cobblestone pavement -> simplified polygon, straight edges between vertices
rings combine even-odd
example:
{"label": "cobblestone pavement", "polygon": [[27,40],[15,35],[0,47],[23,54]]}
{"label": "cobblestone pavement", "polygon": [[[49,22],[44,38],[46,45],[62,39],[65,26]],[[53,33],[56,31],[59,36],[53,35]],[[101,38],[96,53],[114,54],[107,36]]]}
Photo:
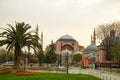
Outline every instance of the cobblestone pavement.
{"label": "cobblestone pavement", "polygon": [[[87,68],[89,69],[85,69],[77,68],[71,67],[73,68],[69,68],[69,73],[72,74],[87,74],[97,77],[101,78],[103,80],[120,80],[120,73],[118,74],[119,73],[114,74],[116,73],[111,73],[107,71],[102,72],[101,70],[91,69]],[[51,71],[37,70],[33,70],[36,72],[42,72],[55,73],[67,73],[64,71]],[[30,71],[31,71],[31,70],[30,69]]]}
{"label": "cobblestone pavement", "polygon": [[70,73],[83,74],[87,74],[97,77],[101,78],[103,80],[120,80],[120,72],[119,74],[115,73],[113,73],[106,71],[102,72],[104,71],[93,69],[83,69],[77,68],[73,68],[69,70]]}

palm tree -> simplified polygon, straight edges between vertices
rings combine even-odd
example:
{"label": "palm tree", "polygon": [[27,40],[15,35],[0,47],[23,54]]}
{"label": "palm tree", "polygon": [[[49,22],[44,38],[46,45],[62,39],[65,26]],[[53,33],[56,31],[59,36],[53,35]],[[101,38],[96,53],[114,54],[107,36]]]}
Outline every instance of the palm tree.
{"label": "palm tree", "polygon": [[39,37],[36,35],[36,31],[27,31],[32,27],[28,24],[26,24],[23,22],[19,23],[16,23],[14,28],[13,26],[9,24],[7,25],[11,28],[4,29],[6,28],[1,28],[5,30],[1,33],[0,32],[0,37],[2,37],[2,40],[0,40],[0,46],[7,45],[6,48],[8,51],[8,52],[12,49],[14,48],[14,68],[19,69],[20,67],[19,68],[20,61],[20,57],[22,49],[22,48],[27,47],[28,51],[32,48],[35,50],[36,46],[38,49],[42,49],[40,47],[41,45],[38,41]]}

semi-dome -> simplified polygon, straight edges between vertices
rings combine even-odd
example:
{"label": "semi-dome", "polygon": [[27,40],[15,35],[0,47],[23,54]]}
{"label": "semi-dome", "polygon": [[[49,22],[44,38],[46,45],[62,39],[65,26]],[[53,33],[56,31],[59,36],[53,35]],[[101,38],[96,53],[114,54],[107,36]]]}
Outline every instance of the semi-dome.
{"label": "semi-dome", "polygon": [[61,53],[62,56],[67,56],[67,53],[70,57],[71,53],[72,55],[71,51],[67,50],[63,50]]}
{"label": "semi-dome", "polygon": [[96,51],[97,49],[98,48],[94,45],[91,45],[87,46],[86,50],[89,51]]}
{"label": "semi-dome", "polygon": [[72,36],[68,35],[64,35],[62,36],[57,40],[60,41],[76,41]]}

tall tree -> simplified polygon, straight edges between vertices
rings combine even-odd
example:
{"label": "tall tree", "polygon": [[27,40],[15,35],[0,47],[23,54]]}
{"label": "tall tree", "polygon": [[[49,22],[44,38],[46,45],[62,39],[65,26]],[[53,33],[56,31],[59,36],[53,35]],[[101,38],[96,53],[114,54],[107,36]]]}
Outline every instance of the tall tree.
{"label": "tall tree", "polygon": [[[37,46],[36,49],[36,55],[38,59],[39,63],[39,66],[41,66],[43,62],[44,58],[43,43],[43,33],[41,33],[41,38],[36,41],[39,43],[40,43],[42,44],[38,46],[41,46],[38,48]],[[39,36],[38,32],[39,28],[38,30],[38,26],[37,24],[36,31],[36,35]]]}
{"label": "tall tree", "polygon": [[38,59],[39,63],[39,66],[41,66],[44,61],[44,54],[42,50],[39,50],[37,54]]}
{"label": "tall tree", "polygon": [[45,61],[47,63],[55,63],[57,60],[57,56],[55,52],[55,44],[53,42],[52,40],[52,42],[49,46],[46,54]]}
{"label": "tall tree", "polygon": [[120,43],[117,44],[117,46],[116,44],[112,50],[112,55],[111,53],[112,57],[112,61],[119,62],[120,62]]}
{"label": "tall tree", "polygon": [[7,60],[7,51],[6,50],[2,48],[1,50],[0,48],[0,63],[5,63]]}
{"label": "tall tree", "polygon": [[105,56],[107,60],[111,61],[112,57],[112,49],[118,42],[119,44],[120,36],[120,22],[114,22],[110,24],[107,24],[99,25],[97,29],[97,37],[100,41],[101,46],[103,46],[105,52]]}
{"label": "tall tree", "polygon": [[1,36],[2,40],[0,40],[0,46],[7,45],[6,48],[8,49],[8,53],[13,47],[14,49],[14,68],[19,69],[17,68],[21,68],[19,67],[20,61],[21,49],[25,47],[29,48],[28,49],[29,51],[31,47],[32,48],[35,50],[35,46],[36,47],[40,48],[40,42],[39,44],[37,40],[40,38],[35,34],[37,33],[33,31],[29,31],[29,29],[32,27],[28,24],[26,24],[23,22],[20,23],[15,23],[15,27],[11,26],[13,25],[8,24],[9,28],[1,28],[4,30],[1,34],[0,32],[0,38]]}

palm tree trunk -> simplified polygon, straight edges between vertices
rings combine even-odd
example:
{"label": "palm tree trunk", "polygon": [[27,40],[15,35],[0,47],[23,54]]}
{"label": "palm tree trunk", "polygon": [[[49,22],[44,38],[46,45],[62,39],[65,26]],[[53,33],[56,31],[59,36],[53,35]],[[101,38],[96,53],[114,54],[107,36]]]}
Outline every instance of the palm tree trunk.
{"label": "palm tree trunk", "polygon": [[15,69],[19,69],[20,68],[19,63],[20,65],[20,59],[21,49],[19,45],[17,44],[15,45],[14,58],[14,67]]}

